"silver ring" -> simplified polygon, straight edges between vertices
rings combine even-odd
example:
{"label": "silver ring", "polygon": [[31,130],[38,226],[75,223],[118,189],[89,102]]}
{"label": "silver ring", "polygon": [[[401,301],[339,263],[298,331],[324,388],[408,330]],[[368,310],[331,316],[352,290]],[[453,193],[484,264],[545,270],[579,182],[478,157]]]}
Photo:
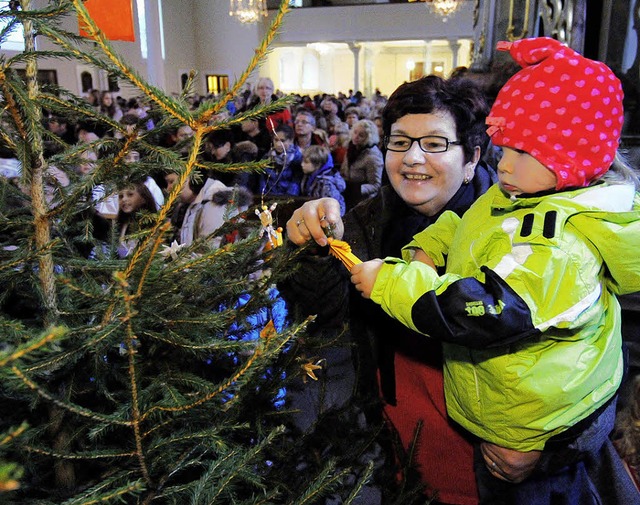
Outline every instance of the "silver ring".
{"label": "silver ring", "polygon": [[299,227],[300,225],[305,223],[304,219],[301,219],[296,222],[296,226]]}
{"label": "silver ring", "polygon": [[493,469],[497,468],[497,463],[494,461],[492,461],[491,465]]}

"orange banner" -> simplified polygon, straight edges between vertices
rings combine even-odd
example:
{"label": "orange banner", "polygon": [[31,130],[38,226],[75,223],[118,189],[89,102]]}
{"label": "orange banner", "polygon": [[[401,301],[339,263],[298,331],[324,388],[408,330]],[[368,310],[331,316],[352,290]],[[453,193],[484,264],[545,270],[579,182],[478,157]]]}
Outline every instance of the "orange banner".
{"label": "orange banner", "polygon": [[[112,40],[128,41],[135,42],[133,11],[132,0],[85,0],[84,5],[92,18],[98,27],[104,34],[107,39]],[[79,30],[81,36],[87,37],[88,33],[83,29],[85,25],[79,19]]]}

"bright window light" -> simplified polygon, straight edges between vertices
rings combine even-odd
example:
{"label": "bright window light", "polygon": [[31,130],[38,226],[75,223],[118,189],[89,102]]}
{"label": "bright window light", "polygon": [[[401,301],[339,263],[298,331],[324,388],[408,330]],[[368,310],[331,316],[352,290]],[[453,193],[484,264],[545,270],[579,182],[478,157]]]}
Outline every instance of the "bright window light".
{"label": "bright window light", "polygon": [[138,24],[140,36],[140,45],[142,58],[146,59],[148,54],[147,37],[146,23],[146,19],[145,0],[136,0],[138,20]]}
{"label": "bright window light", "polygon": [[[4,50],[19,51],[25,51],[24,41],[23,28],[21,23],[17,23],[12,31],[0,45],[0,49]],[[0,10],[4,11],[8,10],[8,0],[0,0]],[[5,18],[0,19],[0,30],[4,29],[7,25],[9,21],[6,17]]]}

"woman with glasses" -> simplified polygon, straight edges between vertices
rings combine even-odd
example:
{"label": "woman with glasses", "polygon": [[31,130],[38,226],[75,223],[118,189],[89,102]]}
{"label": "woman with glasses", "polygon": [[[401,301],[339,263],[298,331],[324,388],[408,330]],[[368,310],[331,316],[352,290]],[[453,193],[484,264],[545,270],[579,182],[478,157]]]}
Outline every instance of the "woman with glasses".
{"label": "woman with glasses", "polygon": [[[334,327],[341,328],[343,321],[349,320],[349,339],[341,353],[334,348],[326,359],[328,383],[313,385],[331,392],[333,405],[357,404],[362,406],[370,425],[383,418],[399,437],[404,451],[409,451],[418,434],[414,458],[426,495],[438,495],[434,503],[472,505],[478,502],[473,466],[473,449],[470,441],[447,416],[443,390],[441,344],[419,336],[386,315],[378,306],[363,298],[351,287],[347,269],[321,249],[315,254],[301,255],[302,266],[290,283],[282,287],[284,293],[308,314],[317,314],[316,327],[319,331]],[[313,240],[320,246],[327,246],[327,234],[346,241],[361,260],[395,255],[418,232],[433,223],[442,212],[450,210],[460,215],[496,181],[495,172],[480,160],[487,144],[485,118],[489,109],[482,91],[471,80],[444,80],[436,76],[429,76],[401,85],[390,97],[382,113],[384,162],[388,181],[374,198],[365,200],[341,217],[338,202],[327,198],[307,202],[295,211],[286,226],[289,242],[299,246]],[[379,396],[382,401],[383,414],[371,404]]]}
{"label": "woman with glasses", "polygon": [[[246,110],[252,110],[254,107],[267,105],[279,98],[275,93],[275,87],[273,81],[268,77],[259,77],[253,90],[253,97],[245,109]],[[261,126],[271,134],[275,131],[276,127],[282,124],[293,126],[291,112],[287,107],[282,110],[269,114]]]}

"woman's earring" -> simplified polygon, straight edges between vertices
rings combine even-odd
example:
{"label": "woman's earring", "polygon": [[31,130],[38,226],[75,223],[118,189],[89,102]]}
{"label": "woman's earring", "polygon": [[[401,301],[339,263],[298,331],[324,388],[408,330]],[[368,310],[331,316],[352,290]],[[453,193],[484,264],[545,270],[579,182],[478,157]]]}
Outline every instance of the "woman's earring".
{"label": "woman's earring", "polygon": [[464,181],[463,179],[463,183],[466,185],[469,184],[470,180],[471,180],[469,176],[465,176]]}

